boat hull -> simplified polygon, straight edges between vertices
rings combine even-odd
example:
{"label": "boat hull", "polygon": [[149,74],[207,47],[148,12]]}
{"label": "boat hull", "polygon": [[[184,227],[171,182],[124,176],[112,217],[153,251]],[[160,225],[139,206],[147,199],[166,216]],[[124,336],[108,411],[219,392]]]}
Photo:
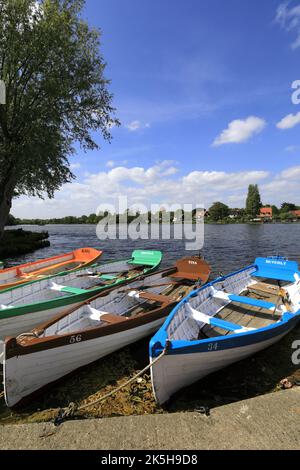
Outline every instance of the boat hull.
{"label": "boat hull", "polygon": [[82,367],[106,356],[113,352],[154,333],[161,325],[164,321],[166,317],[162,317],[130,329],[113,334],[96,338],[80,341],[80,333],[72,336],[72,343],[63,346],[46,349],[28,354],[7,358],[4,350],[4,362],[3,367],[5,400],[8,406],[13,407],[20,405],[33,394],[44,389],[52,383]]}
{"label": "boat hull", "polygon": [[[294,328],[296,322],[291,322],[291,324],[281,333],[268,338],[263,341],[257,342],[243,346],[234,346],[234,340],[230,339],[233,344],[233,347],[217,350],[194,352],[191,346],[190,351],[186,350],[181,354],[178,352],[173,355],[171,351],[163,356],[160,360],[151,367],[151,378],[153,390],[157,403],[163,404],[169,400],[172,395],[181,389],[201,379],[210,374],[253,355],[258,352],[271,346],[280,340]],[[211,342],[211,348],[215,347],[216,342]],[[150,357],[151,363],[155,357]],[[208,343],[208,350],[210,346]]]}

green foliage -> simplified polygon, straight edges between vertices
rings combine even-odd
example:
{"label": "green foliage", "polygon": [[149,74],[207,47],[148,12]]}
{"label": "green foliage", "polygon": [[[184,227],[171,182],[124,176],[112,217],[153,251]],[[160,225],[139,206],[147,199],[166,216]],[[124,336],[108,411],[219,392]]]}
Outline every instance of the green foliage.
{"label": "green foliage", "polygon": [[285,213],[290,212],[288,211],[296,210],[297,208],[297,206],[295,204],[291,203],[283,202],[281,205],[281,207],[280,212]]}
{"label": "green foliage", "polygon": [[[12,197],[22,194],[53,197],[55,191],[74,178],[69,166],[68,158],[73,151],[72,143],[77,140],[84,149],[97,149],[98,145],[94,138],[94,132],[99,131],[105,139],[110,139],[110,129],[113,124],[120,124],[113,116],[112,97],[108,90],[108,81],[104,75],[105,63],[100,51],[100,32],[90,28],[81,16],[84,0],[43,0],[39,3],[34,0],[0,0],[0,79],[6,83],[6,105],[0,105],[0,232],[1,230],[1,211],[6,211],[2,218],[8,215]],[[5,207],[1,207],[2,201],[8,201]]]}
{"label": "green foliage", "polygon": [[279,214],[279,217],[281,221],[288,221],[289,219],[291,222],[294,218],[294,217],[291,213],[287,212],[284,211]]}
{"label": "green foliage", "polygon": [[246,210],[249,215],[253,217],[257,216],[261,207],[261,200],[259,191],[258,186],[257,184],[253,185],[249,185],[248,189],[248,193],[246,201]]}
{"label": "green foliage", "polygon": [[277,206],[275,205],[270,206],[272,207],[272,211],[273,217],[274,217],[278,216],[280,212]]}
{"label": "green foliage", "polygon": [[223,219],[229,216],[229,207],[226,205],[220,202],[215,202],[209,209],[210,218],[214,221],[222,220]]}
{"label": "green foliage", "polygon": [[6,225],[9,226],[13,226],[17,224],[17,222],[15,218],[12,214],[9,214]]}

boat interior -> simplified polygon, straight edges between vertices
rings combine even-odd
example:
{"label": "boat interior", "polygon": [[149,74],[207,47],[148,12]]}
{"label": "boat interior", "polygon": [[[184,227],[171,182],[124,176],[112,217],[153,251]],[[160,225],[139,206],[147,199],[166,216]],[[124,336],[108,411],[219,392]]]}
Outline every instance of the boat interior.
{"label": "boat interior", "polygon": [[180,308],[169,324],[167,331],[169,340],[180,340],[193,341],[241,333],[266,327],[277,322],[281,321],[283,314],[287,311],[292,311],[292,305],[289,294],[289,290],[293,283],[286,281],[280,281],[272,279],[252,277],[250,272],[245,271],[235,276],[225,278],[224,282],[219,282],[205,289],[196,297],[191,299]]}
{"label": "boat interior", "polygon": [[38,302],[47,301],[66,296],[83,293],[87,290],[99,287],[109,286],[120,280],[129,280],[142,273],[146,270],[144,265],[134,265],[128,264],[125,260],[120,262],[112,263],[100,266],[87,268],[82,271],[69,273],[65,275],[43,280],[29,284],[26,284],[10,291],[0,293],[0,310],[5,308]]}
{"label": "boat interior", "polygon": [[178,302],[190,292],[194,287],[194,282],[187,280],[177,280],[175,281],[171,278],[160,278],[164,285],[144,288],[143,286],[133,286],[130,288],[116,292],[116,295],[109,295],[104,297],[105,303],[101,297],[80,307],[68,315],[64,316],[55,323],[45,330],[41,336],[61,335],[97,327],[106,326],[112,323],[117,323],[152,311],[164,305],[169,305]]}
{"label": "boat interior", "polygon": [[[41,336],[61,335],[106,325],[123,321],[129,318],[133,318],[146,313],[149,313],[158,308],[166,308],[166,316],[169,312],[168,307],[172,306],[184,298],[194,289],[207,280],[210,272],[210,267],[202,260],[197,266],[188,264],[187,260],[179,260],[174,268],[169,269],[146,276],[144,279],[135,281],[129,286],[114,290],[106,295],[100,296],[76,309],[69,314],[63,315],[54,323],[47,327],[43,330]],[[202,269],[200,273],[199,268]]]}
{"label": "boat interior", "polygon": [[[231,301],[227,306],[223,307],[221,311],[216,314],[216,318],[238,325],[244,328],[255,329],[262,328],[274,323],[279,322],[282,314],[277,311],[272,310],[266,308],[249,304],[244,304],[237,301]],[[272,303],[276,306],[279,292],[279,288],[274,285],[270,279],[252,284],[248,289],[241,293],[241,295],[247,298],[260,300]],[[234,331],[226,329],[226,325],[216,326],[210,325],[206,325],[199,330],[198,339],[203,339],[211,337],[229,335],[234,333]]]}

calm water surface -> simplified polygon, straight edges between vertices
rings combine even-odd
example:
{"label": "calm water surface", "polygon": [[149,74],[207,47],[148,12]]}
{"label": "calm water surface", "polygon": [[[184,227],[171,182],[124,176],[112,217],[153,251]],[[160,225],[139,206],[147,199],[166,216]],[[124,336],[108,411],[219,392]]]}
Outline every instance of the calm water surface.
{"label": "calm water surface", "polygon": [[[300,224],[270,224],[258,225],[237,224],[233,225],[205,225],[205,241],[202,254],[212,266],[214,275],[221,272],[225,274],[251,263],[258,256],[266,256],[278,254],[300,262]],[[131,253],[134,249],[157,249],[163,251],[164,255],[162,266],[166,266],[180,257],[199,252],[185,251],[185,242],[181,240],[99,240],[96,235],[96,225],[47,225],[45,226],[24,226],[23,229],[38,231],[47,230],[49,233],[51,246],[33,253],[7,261],[13,264],[17,264],[48,257],[73,250],[80,247],[88,246],[101,249],[105,252],[102,257],[102,262],[106,260],[130,257]]]}

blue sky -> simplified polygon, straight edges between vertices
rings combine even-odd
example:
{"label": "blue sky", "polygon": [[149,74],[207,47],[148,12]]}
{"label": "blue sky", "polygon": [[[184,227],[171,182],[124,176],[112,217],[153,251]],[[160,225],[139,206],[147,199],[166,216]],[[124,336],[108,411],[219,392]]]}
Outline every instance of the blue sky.
{"label": "blue sky", "polygon": [[110,88],[122,127],[112,129],[113,139],[110,145],[97,136],[101,150],[85,154],[79,149],[71,160],[77,179],[76,184],[64,186],[53,201],[40,201],[22,197],[14,203],[13,213],[21,217],[34,216],[79,215],[96,211],[98,204],[115,200],[118,195],[127,195],[130,202],[202,203],[207,206],[216,200],[221,200],[233,207],[243,205],[248,183],[258,183],[265,203],[279,203],[285,200],[292,200],[300,204],[300,194],[296,185],[300,175],[300,105],[293,104],[291,100],[293,82],[300,79],[300,1],[262,0],[87,0],[84,16],[90,24],[102,30],[102,54],[107,62],[106,75],[111,81]]}

